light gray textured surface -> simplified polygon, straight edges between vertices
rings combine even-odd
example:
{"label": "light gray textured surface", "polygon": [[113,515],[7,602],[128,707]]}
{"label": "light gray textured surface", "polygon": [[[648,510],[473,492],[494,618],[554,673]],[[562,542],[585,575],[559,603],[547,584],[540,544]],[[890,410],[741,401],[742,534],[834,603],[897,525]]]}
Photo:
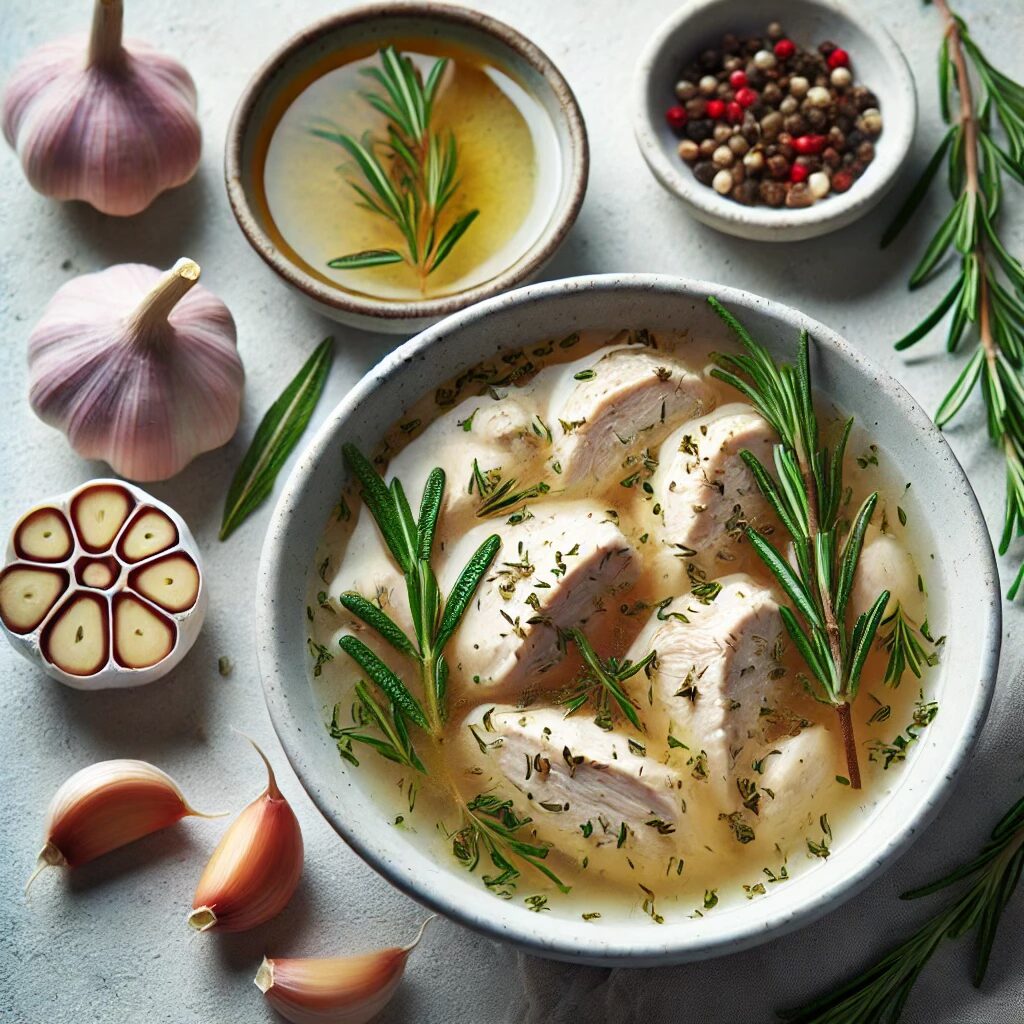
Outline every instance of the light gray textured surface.
{"label": "light gray textured surface", "polygon": [[[7,649],[0,651],[0,745],[4,799],[0,803],[0,1020],[18,1022],[198,1022],[272,1019],[250,982],[262,955],[346,951],[407,939],[423,913],[367,869],[318,817],[285,765],[262,704],[253,649],[251,600],[266,508],[224,545],[215,539],[224,489],[258,418],[317,340],[333,329],[340,345],[318,420],[393,342],[330,326],[303,308],[246,246],[229,213],[221,182],[221,143],[232,105],[249,73],[282,38],[341,5],[309,0],[162,4],[128,0],[127,29],[186,61],[197,82],[206,143],[199,177],[131,221],[109,220],[84,207],[60,207],[30,192],[10,152],[0,155],[0,319],[4,334],[0,526],[5,532],[26,506],[104,471],[81,461],[27,407],[24,353],[28,330],[55,288],[70,276],[129,259],[165,266],[187,253],[204,266],[205,281],[234,311],[248,377],[243,424],[234,442],[152,491],[184,514],[205,552],[212,589],[209,619],[193,652],[171,677],[146,689],[94,694],[74,692],[53,683]],[[758,1021],[841,978],[926,914],[929,905],[899,903],[896,894],[968,856],[1022,787],[1024,738],[1018,701],[1021,613],[1008,610],[999,688],[977,757],[939,819],[901,863],[860,897],[806,930],[750,953],[691,967],[637,972],[567,967],[521,956],[443,922],[428,935],[384,1021],[566,1023],[584,1014],[594,1022]],[[587,118],[593,157],[590,191],[578,224],[547,276],[618,270],[655,271],[723,280],[797,306],[859,343],[933,409],[954,368],[929,350],[904,361],[889,346],[939,289],[911,300],[903,284],[926,230],[920,222],[890,251],[879,255],[875,241],[896,199],[891,197],[870,221],[822,239],[782,247],[744,243],[697,225],[652,179],[633,144],[627,100],[633,61],[674,2],[497,0],[479,5],[527,34],[554,59],[575,89]],[[88,762],[116,756],[144,757],[174,774],[199,806],[237,809],[261,788],[260,764],[230,730],[232,724],[263,741],[302,822],[308,848],[304,880],[292,905],[266,928],[238,936],[196,936],[183,925],[195,881],[223,826],[190,821],[70,874],[42,876],[27,905],[20,894],[36,850],[45,806],[60,780]],[[1007,912],[985,987],[979,995],[969,984],[969,940],[941,951],[918,985],[904,1021],[1010,1024],[1024,1019],[1023,893]],[[938,136],[932,82],[939,32],[934,13],[910,0],[897,4],[863,0],[862,17],[881,17],[903,46],[921,86],[922,117],[915,156],[919,166]],[[34,44],[87,25],[89,4],[44,0],[17,6],[5,0],[0,75]],[[975,412],[949,438],[976,486],[993,530],[1001,527],[1002,470]],[[1012,71],[1024,30],[1024,10],[965,1],[958,5],[996,63]],[[236,664],[228,679],[216,672],[221,654]],[[1013,249],[1024,248],[1019,222]],[[1007,581],[1017,563],[1001,563]]]}

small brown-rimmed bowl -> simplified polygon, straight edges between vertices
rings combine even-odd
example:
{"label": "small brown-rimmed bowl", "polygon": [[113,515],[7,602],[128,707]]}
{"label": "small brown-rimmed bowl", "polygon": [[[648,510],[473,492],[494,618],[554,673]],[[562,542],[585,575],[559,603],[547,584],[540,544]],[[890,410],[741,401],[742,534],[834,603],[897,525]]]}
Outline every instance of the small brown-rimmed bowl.
{"label": "small brown-rimmed bowl", "polygon": [[[773,5],[759,0],[694,0],[667,20],[653,35],[636,69],[634,83],[634,130],[639,148],[652,173],[665,188],[681,198],[698,220],[730,235],[762,241],[799,241],[842,228],[870,211],[891,188],[907,160],[916,124],[917,105],[914,79],[899,47],[886,30],[837,0],[777,0]],[[665,112],[674,102],[674,85],[682,68],[704,49],[718,46],[724,33],[761,34],[772,20],[779,20],[791,40],[810,50],[829,38],[850,52],[855,79],[878,95],[884,128],[875,145],[875,158],[847,192],[831,195],[803,209],[745,206],[700,183],[677,154],[678,139],[666,125]]]}
{"label": "small brown-rimmed bowl", "polygon": [[[334,15],[310,25],[271,55],[254,74],[239,100],[228,129],[225,153],[225,174],[228,197],[238,223],[253,248],[276,273],[328,317],[365,329],[409,335],[461,309],[531,280],[555,253],[575,220],[585,194],[589,168],[588,142],[583,117],[571,88],[549,58],[525,37],[496,19],[449,3],[375,3]],[[550,120],[556,142],[553,180],[538,179],[537,191],[556,190],[549,216],[530,245],[509,265],[490,278],[463,291],[424,300],[383,300],[348,290],[313,272],[276,242],[270,212],[260,198],[268,141],[288,104],[289,87],[318,68],[321,75],[331,68],[331,54],[370,53],[395,41],[408,38],[438,40],[484,58],[526,91]]]}

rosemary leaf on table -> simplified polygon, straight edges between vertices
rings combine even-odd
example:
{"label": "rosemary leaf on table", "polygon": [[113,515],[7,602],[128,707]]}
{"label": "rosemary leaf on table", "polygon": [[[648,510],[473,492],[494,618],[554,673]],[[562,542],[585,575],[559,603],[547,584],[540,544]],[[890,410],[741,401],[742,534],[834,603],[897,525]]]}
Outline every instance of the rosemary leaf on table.
{"label": "rosemary leaf on table", "polygon": [[807,331],[801,333],[796,367],[776,364],[770,354],[718,300],[709,295],[708,302],[743,345],[743,355],[718,354],[713,375],[742,393],[755,407],[780,439],[774,447],[775,478],[750,450],[740,452],[759,489],[791,537],[796,568],[765,536],[748,526],[745,535],[795,607],[779,606],[784,625],[814,679],[807,687],[814,698],[836,708],[844,742],[850,785],[860,789],[861,778],[850,706],[858,693],[861,674],[890,595],[884,590],[869,609],[858,616],[851,631],[846,626],[846,613],[866,530],[878,501],[877,491],[863,501],[844,540],[840,524],[843,489],[843,459],[853,420],[847,421],[833,449],[822,443],[814,406]]}
{"label": "rosemary leaf on table", "polygon": [[791,1024],[896,1024],[917,979],[944,939],[957,939],[976,930],[978,949],[973,983],[978,987],[983,982],[1002,913],[1018,885],[1024,866],[1024,798],[1020,799],[998,823],[989,840],[976,857],[936,882],[903,894],[902,899],[917,899],[969,881],[956,898],[924,923],[907,939],[854,978],[798,1009],[780,1012],[780,1017]]}
{"label": "rosemary leaf on table", "polygon": [[241,523],[271,492],[278,473],[307,426],[324,387],[333,357],[333,337],[327,337],[316,349],[263,418],[228,490],[219,535],[221,540],[226,539]]}
{"label": "rosemary leaf on table", "polygon": [[[1024,269],[1000,237],[1000,211],[1004,201],[1004,176],[1024,186],[1024,87],[994,67],[981,50],[964,21],[951,10],[946,0],[934,0],[944,24],[938,67],[940,111],[949,127],[923,173],[882,238],[883,247],[891,243],[913,217],[944,164],[952,204],[908,280],[911,290],[924,286],[940,273],[951,253],[960,267],[955,280],[924,319],[895,344],[902,351],[925,339],[950,312],[946,349],[956,354],[966,335],[974,348],[938,408],[934,420],[941,429],[954,420],[971,397],[980,391],[991,442],[1002,452],[1006,471],[1004,527],[998,549],[1004,555],[1015,537],[1024,533]],[[1007,593],[1011,601],[1017,596],[1024,578],[1023,563]]]}

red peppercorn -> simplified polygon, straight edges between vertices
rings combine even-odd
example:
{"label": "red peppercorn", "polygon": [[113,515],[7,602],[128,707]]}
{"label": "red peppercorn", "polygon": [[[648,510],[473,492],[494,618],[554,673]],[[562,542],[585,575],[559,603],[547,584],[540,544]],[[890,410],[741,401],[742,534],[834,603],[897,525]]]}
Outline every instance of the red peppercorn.
{"label": "red peppercorn", "polygon": [[793,56],[796,51],[796,47],[792,40],[784,38],[775,43],[774,48],[774,53],[777,58],[781,60],[787,60]]}
{"label": "red peppercorn", "polygon": [[670,128],[677,132],[681,130],[687,125],[688,117],[686,110],[680,106],[673,106],[666,111],[666,120]]}
{"label": "red peppercorn", "polygon": [[848,67],[850,62],[849,55],[846,51],[840,48],[835,48],[827,57],[827,64],[830,69],[834,69],[838,67]]}
{"label": "red peppercorn", "polygon": [[719,99],[712,99],[707,101],[706,108],[706,113],[708,117],[714,120],[719,120],[724,116],[726,109],[725,102]]}
{"label": "red peppercorn", "polygon": [[735,89],[739,89],[747,85],[748,81],[745,71],[741,70],[734,70],[729,76],[729,84]]}
{"label": "red peppercorn", "polygon": [[727,119],[730,123],[737,124],[741,123],[743,119],[743,114],[744,108],[736,100],[729,102],[726,106],[726,115]]}
{"label": "red peppercorn", "polygon": [[735,100],[741,107],[746,108],[755,103],[758,97],[756,91],[748,87],[742,87],[735,92]]}
{"label": "red peppercorn", "polygon": [[840,193],[847,191],[852,185],[854,180],[854,176],[849,170],[838,170],[833,175],[831,181],[831,187],[833,192]]}
{"label": "red peppercorn", "polygon": [[790,169],[789,177],[791,182],[796,183],[804,182],[809,177],[810,171],[806,166],[800,164],[794,163]]}
{"label": "red peppercorn", "polygon": [[792,145],[798,154],[805,155],[815,155],[821,153],[825,147],[827,139],[825,135],[810,134],[795,137],[792,141]]}

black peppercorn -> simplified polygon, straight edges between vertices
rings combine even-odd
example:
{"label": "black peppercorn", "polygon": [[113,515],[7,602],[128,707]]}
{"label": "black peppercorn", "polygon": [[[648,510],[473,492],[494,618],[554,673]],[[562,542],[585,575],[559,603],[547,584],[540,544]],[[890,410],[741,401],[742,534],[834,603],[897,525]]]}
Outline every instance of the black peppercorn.
{"label": "black peppercorn", "polygon": [[695,164],[693,168],[693,172],[696,179],[703,185],[710,186],[718,170],[710,161],[702,161]]}
{"label": "black peppercorn", "polygon": [[687,137],[694,141],[700,142],[712,136],[714,128],[714,122],[709,119],[699,119],[697,120],[691,120],[687,125],[685,131]]}
{"label": "black peppercorn", "polygon": [[784,204],[786,196],[786,190],[785,185],[778,181],[768,180],[760,182],[759,189],[759,194],[761,199],[766,205],[778,208]]}

